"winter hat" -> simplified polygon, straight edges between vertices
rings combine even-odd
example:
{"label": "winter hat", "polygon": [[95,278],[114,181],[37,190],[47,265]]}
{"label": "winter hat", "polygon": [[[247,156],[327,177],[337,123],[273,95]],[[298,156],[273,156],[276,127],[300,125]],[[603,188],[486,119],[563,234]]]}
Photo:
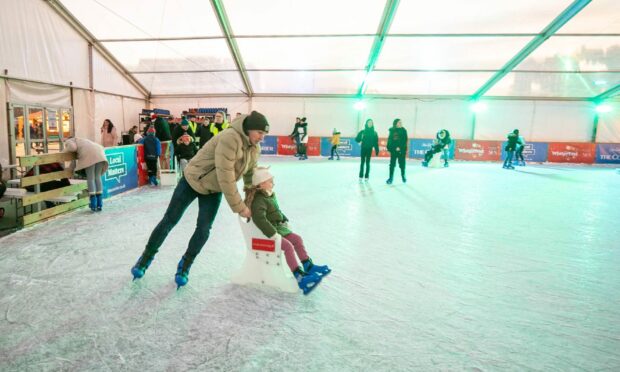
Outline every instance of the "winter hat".
{"label": "winter hat", "polygon": [[252,184],[253,186],[257,186],[263,182],[273,178],[273,176],[269,171],[269,166],[258,166],[254,169],[252,179]]}
{"label": "winter hat", "polygon": [[181,126],[188,126],[189,124],[189,122],[184,116],[181,122]]}
{"label": "winter hat", "polygon": [[266,117],[262,114],[256,111],[252,111],[243,121],[243,129],[246,134],[250,130],[260,130],[265,132],[269,132],[269,124],[267,121]]}
{"label": "winter hat", "polygon": [[153,126],[149,126],[149,128],[147,130],[147,134],[154,135],[156,132],[155,128]]}
{"label": "winter hat", "polygon": [[154,113],[152,113],[150,117],[150,120],[153,121],[157,119],[158,118],[156,114]]}

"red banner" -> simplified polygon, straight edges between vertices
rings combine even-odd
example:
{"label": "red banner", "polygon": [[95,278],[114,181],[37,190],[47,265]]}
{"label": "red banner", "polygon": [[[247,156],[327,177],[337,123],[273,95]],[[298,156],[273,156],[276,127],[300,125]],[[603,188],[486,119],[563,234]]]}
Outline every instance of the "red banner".
{"label": "red banner", "polygon": [[498,141],[484,141],[462,140],[456,140],[455,159],[462,160],[491,161],[499,161],[501,156],[502,148],[501,149],[502,142]]}
{"label": "red banner", "polygon": [[144,151],[144,145],[136,145],[137,149],[137,157],[138,179],[138,185],[141,186],[148,184],[148,176],[147,167],[145,162]]}
{"label": "red banner", "polygon": [[255,250],[270,252],[275,252],[275,241],[273,240],[256,238],[252,238],[252,249]]}
{"label": "red banner", "polygon": [[577,163],[586,163],[593,164],[596,156],[596,144],[592,143],[548,143],[548,153],[547,162],[554,162]]}
{"label": "red banner", "polygon": [[[286,136],[278,136],[277,141],[277,155],[294,155],[296,152],[296,146],[294,141],[290,137]],[[307,145],[307,156],[320,156],[321,141],[320,137],[309,137]]]}

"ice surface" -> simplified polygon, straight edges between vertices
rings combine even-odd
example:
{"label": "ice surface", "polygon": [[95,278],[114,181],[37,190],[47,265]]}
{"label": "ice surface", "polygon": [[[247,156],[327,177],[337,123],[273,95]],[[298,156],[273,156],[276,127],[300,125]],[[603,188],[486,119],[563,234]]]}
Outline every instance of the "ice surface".
{"label": "ice surface", "polygon": [[453,163],[449,169],[425,169],[416,162],[408,162],[408,183],[386,186],[387,161],[373,159],[370,183],[357,182],[357,159],[300,161],[263,156],[263,162],[272,165],[279,202],[316,262],[329,264],[334,270],[311,295],[305,296],[231,285],[230,277],[243,260],[244,246],[236,217],[223,201],[209,241],[192,268],[188,286],[176,292],[174,272],[195,225],[197,201],[169,236],[144,278],[132,283],[130,271],[170,199],[172,188],[144,188],[106,201],[102,213],[80,210],[0,239],[0,371],[41,371],[45,370],[244,371],[549,370],[620,370],[620,177],[614,169],[583,166],[529,166],[508,172],[497,163]]}

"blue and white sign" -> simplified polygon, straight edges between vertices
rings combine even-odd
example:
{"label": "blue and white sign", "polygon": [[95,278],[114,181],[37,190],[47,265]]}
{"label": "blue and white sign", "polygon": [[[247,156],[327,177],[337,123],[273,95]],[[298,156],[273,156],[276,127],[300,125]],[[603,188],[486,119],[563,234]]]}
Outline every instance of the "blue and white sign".
{"label": "blue and white sign", "polygon": [[[337,151],[340,156],[359,157],[361,154],[360,144],[356,143],[354,138],[346,137],[341,137],[339,145]],[[332,146],[331,141],[331,137],[321,137],[321,156],[331,156],[331,150]]]}
{"label": "blue and white sign", "polygon": [[[433,139],[411,139],[409,145],[409,157],[416,159],[423,159],[427,151],[431,149],[433,143]],[[455,140],[452,140],[449,149],[449,159],[454,159],[455,149]]]}
{"label": "blue and white sign", "polygon": [[261,147],[261,154],[268,155],[276,155],[278,146],[277,145],[277,136],[265,136],[263,140],[260,145]]}
{"label": "blue and white sign", "polygon": [[[526,162],[547,162],[548,143],[538,142],[526,142],[525,147],[523,151],[523,155]],[[506,151],[504,151],[508,141],[502,142],[502,147],[501,160],[505,160],[506,156]],[[512,157],[515,159],[516,155]]]}
{"label": "blue and white sign", "polygon": [[135,145],[107,148],[105,150],[106,157],[108,161],[108,169],[103,178],[103,192],[104,198],[106,198],[123,192],[138,187],[138,173],[136,147]]}
{"label": "blue and white sign", "polygon": [[596,154],[595,163],[610,164],[620,164],[620,144],[598,144],[596,147]]}

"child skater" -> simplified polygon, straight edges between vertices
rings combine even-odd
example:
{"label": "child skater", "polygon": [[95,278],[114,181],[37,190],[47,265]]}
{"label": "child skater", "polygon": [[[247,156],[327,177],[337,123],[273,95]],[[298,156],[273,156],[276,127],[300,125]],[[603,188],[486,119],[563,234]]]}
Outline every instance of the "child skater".
{"label": "child skater", "polygon": [[331,151],[331,156],[327,159],[329,160],[333,160],[334,158],[334,153],[339,161],[340,159],[337,149],[340,141],[340,139],[341,133],[335,128],[334,128],[332,136],[330,140],[331,146],[332,144]]}
{"label": "child skater", "polygon": [[519,137],[519,131],[520,130],[516,129],[507,135],[508,142],[505,147],[505,150],[507,154],[503,166],[504,169],[515,169],[512,165],[512,161]]}
{"label": "child skater", "polygon": [[[255,168],[252,178],[252,187],[246,191],[245,204],[250,207],[254,224],[268,237],[273,237],[276,233],[282,235],[282,247],[287,263],[304,294],[311,292],[319,283],[324,275],[328,275],[332,270],[326,265],[315,265],[306,252],[302,238],[291,231],[287,224],[288,220],[279,207],[273,188],[273,176],[269,171],[269,167],[260,167]],[[299,267],[295,254],[303,265]]]}
{"label": "child skater", "polygon": [[525,163],[523,154],[525,143],[523,136],[519,135],[518,138],[515,156],[515,165],[525,166]]}

